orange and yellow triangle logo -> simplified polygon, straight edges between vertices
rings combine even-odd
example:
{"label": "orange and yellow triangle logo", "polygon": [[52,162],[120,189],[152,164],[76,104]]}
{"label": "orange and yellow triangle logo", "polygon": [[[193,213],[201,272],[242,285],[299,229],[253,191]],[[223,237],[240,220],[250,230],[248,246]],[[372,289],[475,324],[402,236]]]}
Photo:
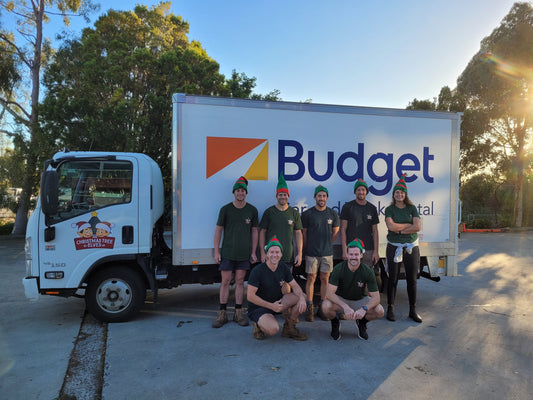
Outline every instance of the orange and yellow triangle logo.
{"label": "orange and yellow triangle logo", "polygon": [[244,175],[249,180],[268,180],[268,144],[267,139],[237,138],[216,137],[207,137],[206,152],[206,178],[210,177],[218,172],[241,157],[264,143],[265,145]]}

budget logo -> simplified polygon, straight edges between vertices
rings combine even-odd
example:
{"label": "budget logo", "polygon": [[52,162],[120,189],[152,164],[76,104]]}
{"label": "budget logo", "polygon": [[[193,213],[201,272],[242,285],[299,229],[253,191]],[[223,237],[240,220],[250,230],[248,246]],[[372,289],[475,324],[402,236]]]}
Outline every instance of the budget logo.
{"label": "budget logo", "polygon": [[[206,178],[210,177],[253,151],[258,152],[257,156],[253,157],[248,168],[244,176],[249,180],[268,180],[268,139],[239,138],[219,137],[206,137]],[[240,171],[236,174],[242,174]]]}

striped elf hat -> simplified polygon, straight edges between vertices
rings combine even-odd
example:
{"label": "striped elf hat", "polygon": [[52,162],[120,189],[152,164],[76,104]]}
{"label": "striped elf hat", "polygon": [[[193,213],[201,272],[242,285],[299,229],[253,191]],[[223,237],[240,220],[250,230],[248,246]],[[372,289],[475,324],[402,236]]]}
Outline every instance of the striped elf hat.
{"label": "striped elf hat", "polygon": [[232,193],[233,192],[237,189],[240,188],[241,188],[245,190],[247,194],[247,187],[248,183],[247,179],[243,176],[241,176],[236,182],[233,187]]}
{"label": "striped elf hat", "polygon": [[399,181],[396,184],[393,189],[393,193],[397,190],[401,190],[405,192],[407,195],[407,189],[405,179],[405,174],[403,174]]}
{"label": "striped elf hat", "polygon": [[350,248],[356,247],[360,249],[362,254],[363,253],[365,252],[364,245],[363,241],[357,238],[355,239],[347,245],[348,250]]}
{"label": "striped elf hat", "polygon": [[287,193],[287,195],[289,195],[289,191],[284,177],[282,171],[279,176],[276,192],[276,195],[281,192]]}
{"label": "striped elf hat", "polygon": [[278,246],[281,250],[283,253],[283,248],[281,244],[277,238],[275,234],[270,240],[268,244],[265,247],[265,252],[268,251],[269,248],[274,246]]}

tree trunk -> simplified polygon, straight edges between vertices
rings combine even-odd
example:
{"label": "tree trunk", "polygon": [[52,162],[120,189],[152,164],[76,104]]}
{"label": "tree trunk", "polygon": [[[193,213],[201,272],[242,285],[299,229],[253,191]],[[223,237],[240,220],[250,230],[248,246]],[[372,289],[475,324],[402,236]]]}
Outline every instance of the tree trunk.
{"label": "tree trunk", "polygon": [[35,182],[35,176],[39,147],[37,135],[39,130],[38,119],[38,112],[40,84],[40,73],[43,35],[42,28],[45,4],[45,0],[40,0],[34,3],[33,12],[35,20],[35,42],[33,52],[33,57],[30,65],[32,82],[31,103],[31,113],[29,123],[30,140],[26,162],[25,174],[21,197],[15,220],[15,225],[13,234],[24,234],[26,229],[28,211],[30,204],[30,200],[34,190]]}
{"label": "tree trunk", "polygon": [[515,205],[516,214],[515,221],[515,227],[522,227],[523,219],[523,186],[524,178],[523,171],[520,171],[520,174],[518,178],[518,183],[516,188]]}
{"label": "tree trunk", "polygon": [[26,230],[27,218],[27,213],[22,195],[18,205],[13,230],[11,234],[14,235],[25,235]]}

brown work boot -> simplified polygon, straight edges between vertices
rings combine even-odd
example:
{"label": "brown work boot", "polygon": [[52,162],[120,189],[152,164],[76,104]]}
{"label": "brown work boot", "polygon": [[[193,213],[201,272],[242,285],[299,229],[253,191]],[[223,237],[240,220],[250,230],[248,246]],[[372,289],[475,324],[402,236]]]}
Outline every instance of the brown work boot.
{"label": "brown work boot", "polygon": [[309,322],[314,322],[314,305],[312,304],[308,304],[306,309],[305,316],[305,320]]}
{"label": "brown work boot", "polygon": [[[286,320],[291,318],[291,315],[292,307],[289,307],[281,312],[283,318]],[[295,322],[295,323],[299,323],[299,319],[297,318]]]}
{"label": "brown work boot", "polygon": [[213,321],[212,326],[214,328],[219,328],[221,327],[228,322],[228,319],[226,310],[219,310],[217,317],[215,321]]}
{"label": "brown work boot", "polygon": [[244,312],[242,308],[238,309],[235,309],[235,312],[233,317],[233,321],[238,323],[241,326],[248,326],[249,324],[249,322],[247,318],[244,314]]}
{"label": "brown work boot", "polygon": [[264,333],[259,327],[257,323],[253,322],[253,337],[258,340],[263,340],[265,339],[265,335]]}
{"label": "brown work boot", "polygon": [[284,337],[291,338],[296,340],[303,341],[307,340],[307,336],[296,328],[296,324],[293,320],[287,319],[284,324],[281,336]]}

